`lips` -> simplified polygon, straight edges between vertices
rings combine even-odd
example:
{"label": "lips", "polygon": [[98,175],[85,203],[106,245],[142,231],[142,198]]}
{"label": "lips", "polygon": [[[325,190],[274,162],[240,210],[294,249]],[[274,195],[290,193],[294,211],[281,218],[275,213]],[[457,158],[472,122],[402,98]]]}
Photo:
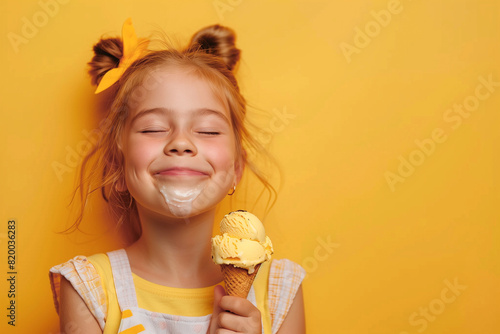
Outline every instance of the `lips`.
{"label": "lips", "polygon": [[173,167],[161,171],[157,173],[157,175],[174,176],[206,176],[207,174],[205,172],[189,168],[183,167]]}

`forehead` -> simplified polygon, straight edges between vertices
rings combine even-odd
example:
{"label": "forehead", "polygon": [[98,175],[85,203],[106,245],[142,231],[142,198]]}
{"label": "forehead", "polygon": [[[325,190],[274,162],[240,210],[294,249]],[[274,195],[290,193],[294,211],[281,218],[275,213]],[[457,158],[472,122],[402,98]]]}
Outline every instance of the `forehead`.
{"label": "forehead", "polygon": [[160,108],[165,108],[179,112],[190,110],[203,109],[209,109],[218,110],[230,118],[229,108],[226,100],[223,94],[216,84],[187,68],[181,68],[163,67],[150,72],[146,75],[141,84],[132,89],[130,96],[131,114],[129,115],[133,117],[139,112],[145,109]]}

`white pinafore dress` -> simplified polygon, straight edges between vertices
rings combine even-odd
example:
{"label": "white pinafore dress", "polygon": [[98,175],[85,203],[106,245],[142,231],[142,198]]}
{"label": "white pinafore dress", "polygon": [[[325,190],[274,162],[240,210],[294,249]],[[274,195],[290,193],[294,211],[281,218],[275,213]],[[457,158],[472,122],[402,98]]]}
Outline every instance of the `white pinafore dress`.
{"label": "white pinafore dress", "polygon": [[[121,320],[118,333],[123,334],[152,333],[189,334],[201,333],[205,334],[210,326],[211,315],[201,316],[197,317],[173,315],[154,312],[139,308],[131,270],[127,254],[123,248],[112,252],[107,253],[110,261],[117,297],[121,313]],[[248,299],[256,306],[255,294],[252,287]],[[266,330],[262,333],[271,333]]]}

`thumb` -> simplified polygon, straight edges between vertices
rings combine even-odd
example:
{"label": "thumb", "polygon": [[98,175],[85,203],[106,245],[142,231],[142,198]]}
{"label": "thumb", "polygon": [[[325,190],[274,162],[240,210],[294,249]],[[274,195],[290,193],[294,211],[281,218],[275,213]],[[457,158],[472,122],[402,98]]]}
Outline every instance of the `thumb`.
{"label": "thumb", "polygon": [[209,331],[208,333],[215,333],[215,331],[218,327],[218,318],[219,314],[224,312],[224,311],[219,305],[222,298],[222,297],[226,295],[226,293],[224,289],[221,285],[217,285],[214,289],[214,299],[213,310]]}
{"label": "thumb", "polygon": [[222,297],[226,295],[225,289],[220,285],[216,285],[214,289],[214,294],[213,315],[218,314],[225,311],[219,306]]}

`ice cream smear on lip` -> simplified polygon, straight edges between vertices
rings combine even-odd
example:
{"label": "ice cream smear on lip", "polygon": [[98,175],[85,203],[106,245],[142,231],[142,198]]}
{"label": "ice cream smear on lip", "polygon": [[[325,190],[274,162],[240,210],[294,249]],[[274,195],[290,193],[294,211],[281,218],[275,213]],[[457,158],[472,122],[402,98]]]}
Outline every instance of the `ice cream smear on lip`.
{"label": "ice cream smear on lip", "polygon": [[169,208],[172,214],[177,217],[183,217],[190,214],[193,210],[193,203],[199,195],[200,195],[204,188],[204,184],[192,185],[174,184],[168,183],[170,184],[163,184],[159,185],[159,190],[164,197],[165,201]]}
{"label": "ice cream smear on lip", "polygon": [[249,274],[253,273],[256,266],[270,259],[273,252],[273,248],[270,238],[266,236],[264,227],[261,221],[254,215],[246,211],[240,210],[228,214],[223,218],[220,224],[220,235],[216,235],[212,240],[212,255],[213,259],[216,264],[230,264],[239,268],[247,269]]}

